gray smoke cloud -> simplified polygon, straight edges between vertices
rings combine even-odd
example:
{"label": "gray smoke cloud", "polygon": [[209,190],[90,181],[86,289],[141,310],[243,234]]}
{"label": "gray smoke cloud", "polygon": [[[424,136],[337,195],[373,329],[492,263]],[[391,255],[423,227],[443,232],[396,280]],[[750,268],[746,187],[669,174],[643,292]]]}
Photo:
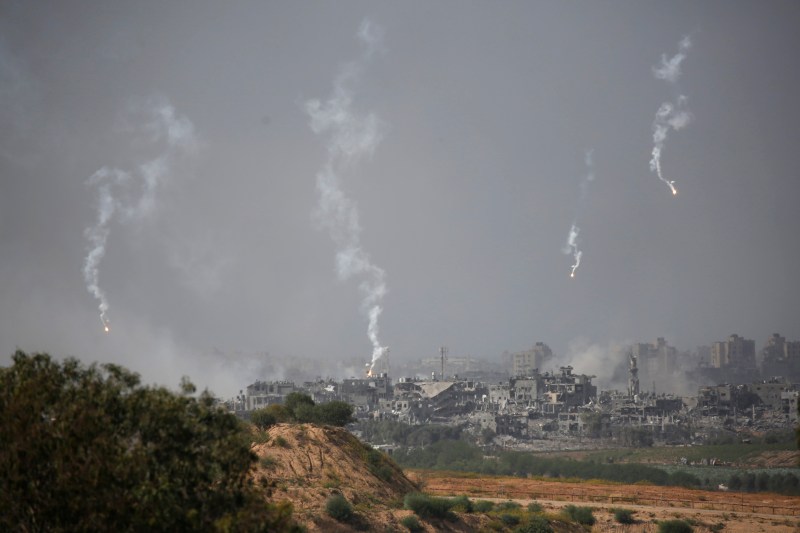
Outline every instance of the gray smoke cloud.
{"label": "gray smoke cloud", "polygon": [[[661,165],[661,155],[670,129],[677,131],[687,126],[692,121],[692,115],[686,108],[687,99],[686,95],[680,95],[675,104],[668,102],[662,103],[656,113],[653,125],[653,141],[654,145],[651,154],[650,166],[651,172],[655,172],[660,180],[669,187],[673,195],[677,194],[674,180],[668,180],[663,177]],[[656,78],[665,80],[672,84],[676,84],[681,74],[681,64],[685,58],[686,54],[692,43],[689,37],[685,36],[679,43],[679,52],[668,60],[666,55],[662,55],[660,67],[653,67],[653,73]]]}
{"label": "gray smoke cloud", "polygon": [[353,109],[354,91],[368,62],[382,47],[382,29],[368,20],[363,20],[356,36],[365,48],[361,58],[345,65],[334,81],[333,93],[325,102],[315,99],[306,102],[305,109],[310,118],[310,127],[316,135],[328,134],[327,146],[328,156],[324,166],[317,174],[316,179],[319,201],[315,214],[321,226],[327,229],[336,246],[336,265],[338,277],[343,281],[355,276],[363,278],[358,288],[362,294],[362,306],[368,318],[368,336],[373,348],[370,371],[387,350],[379,340],[379,318],[382,312],[382,301],[387,291],[385,271],[373,263],[368,253],[363,249],[360,239],[362,229],[356,203],[345,195],[341,188],[340,177],[343,171],[363,157],[372,155],[383,136],[384,124],[374,113],[360,114]]}
{"label": "gray smoke cloud", "polygon": [[157,191],[161,183],[169,174],[173,160],[180,152],[193,152],[197,146],[193,124],[185,117],[177,115],[172,105],[165,101],[152,102],[146,111],[148,121],[140,127],[148,137],[148,142],[158,149],[159,153],[155,158],[143,162],[132,172],[110,167],[102,167],[90,177],[87,183],[96,190],[97,200],[96,208],[97,212],[95,224],[84,231],[89,242],[88,251],[83,267],[83,274],[87,289],[97,301],[101,321],[106,332],[110,330],[110,322],[107,315],[109,308],[108,298],[99,283],[99,265],[105,254],[111,223],[114,219],[123,224],[139,221],[150,215],[155,208]]}
{"label": "gray smoke cloud", "polygon": [[[582,252],[579,248],[579,237],[580,229],[577,224],[578,215],[577,214],[571,226],[566,243],[562,250],[564,254],[573,254],[574,263],[571,267],[570,277],[574,277],[575,273],[581,262]],[[588,193],[589,184],[596,179],[593,170],[593,150],[588,150],[585,156],[585,162],[587,169],[587,173],[581,181],[580,187],[581,193],[579,203],[578,211],[580,211]]]}

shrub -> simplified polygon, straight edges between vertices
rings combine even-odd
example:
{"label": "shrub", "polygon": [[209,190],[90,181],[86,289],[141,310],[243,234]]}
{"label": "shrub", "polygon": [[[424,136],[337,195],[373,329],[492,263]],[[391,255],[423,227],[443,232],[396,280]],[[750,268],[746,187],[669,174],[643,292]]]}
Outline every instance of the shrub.
{"label": "shrub", "polygon": [[513,530],[514,533],[553,533],[553,529],[548,520],[541,516],[533,516],[524,524],[518,527]]}
{"label": "shrub", "polygon": [[613,509],[614,517],[617,523],[624,524],[631,524],[635,523],[633,516],[634,511],[627,509]]}
{"label": "shrub", "polygon": [[252,412],[250,416],[250,421],[257,427],[263,430],[268,428],[278,422],[277,416],[272,412],[266,408],[262,408]]}
{"label": "shrub", "polygon": [[519,524],[521,520],[518,515],[505,513],[500,516],[501,521],[508,526],[515,526]]}
{"label": "shrub", "polygon": [[501,502],[496,505],[496,511],[504,511],[517,510],[521,508],[521,504],[508,500],[510,501]]}
{"label": "shrub", "polygon": [[260,465],[265,468],[268,469],[274,468],[278,463],[274,457],[270,456],[264,456],[259,459]]}
{"label": "shrub", "polygon": [[400,523],[410,531],[415,532],[423,531],[424,529],[415,515],[409,515],[401,519]]}
{"label": "shrub", "polygon": [[573,521],[582,524],[592,526],[595,522],[595,520],[591,507],[579,507],[572,505],[567,505],[563,510],[563,514]]}
{"label": "shrub", "polygon": [[532,502],[528,504],[527,508],[528,512],[533,513],[541,513],[543,512],[543,508],[541,504],[537,502]]}
{"label": "shrub", "polygon": [[474,511],[480,513],[487,513],[493,510],[495,506],[494,502],[486,500],[480,500],[475,502],[473,506]]}
{"label": "shrub", "polygon": [[422,493],[408,493],[404,499],[404,507],[411,510],[416,514],[423,519],[435,518],[440,519],[454,519],[451,509],[454,503],[449,499],[430,496]]}
{"label": "shrub", "polygon": [[691,525],[687,522],[683,520],[673,519],[675,520],[669,520],[663,521],[658,523],[658,533],[692,533],[693,529]]}
{"label": "shrub", "polygon": [[353,518],[353,509],[349,502],[340,494],[334,494],[327,499],[325,508],[328,515],[340,522],[346,522]]}
{"label": "shrub", "polygon": [[474,506],[471,500],[466,496],[462,496],[454,497],[451,501],[453,505],[453,509],[458,512],[468,513],[472,513],[474,510]]}
{"label": "shrub", "polygon": [[290,446],[288,442],[284,437],[279,435],[280,436],[275,437],[274,441],[276,445],[277,445],[284,448],[289,448]]}

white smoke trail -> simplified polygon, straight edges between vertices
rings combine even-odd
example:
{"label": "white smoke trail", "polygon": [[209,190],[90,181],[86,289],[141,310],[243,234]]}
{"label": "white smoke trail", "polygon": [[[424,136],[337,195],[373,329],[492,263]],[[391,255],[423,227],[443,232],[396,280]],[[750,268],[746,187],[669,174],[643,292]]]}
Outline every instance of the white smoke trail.
{"label": "white smoke trail", "polygon": [[[570,277],[574,278],[576,270],[580,265],[582,255],[582,251],[578,249],[580,228],[577,225],[577,214],[576,218],[573,222],[569,232],[567,241],[565,245],[562,249],[563,254],[573,254],[574,263],[571,267]],[[580,185],[581,193],[579,203],[579,208],[585,201],[589,185],[595,178],[593,170],[593,150],[588,150],[585,156],[585,162],[587,169],[587,173],[582,180]]]}
{"label": "white smoke trail", "polygon": [[304,107],[310,118],[311,129],[317,135],[329,133],[327,144],[328,157],[323,169],[317,173],[316,182],[319,198],[316,214],[322,226],[327,229],[337,248],[336,261],[338,277],[343,281],[355,276],[364,277],[358,288],[363,295],[362,306],[368,318],[368,336],[373,348],[370,372],[388,349],[380,343],[378,321],[382,311],[381,302],[387,291],[384,270],[374,264],[362,247],[360,240],[361,228],[356,204],[341,191],[339,175],[343,169],[362,157],[371,155],[382,138],[384,126],[378,117],[372,113],[361,115],[352,109],[354,89],[367,63],[381,47],[383,31],[368,20],[363,20],[357,35],[365,49],[361,58],[344,66],[334,83],[333,95],[324,102],[314,99],[307,101]]}
{"label": "white smoke trail", "polygon": [[84,231],[89,242],[88,251],[83,267],[83,274],[87,289],[99,302],[98,306],[101,321],[106,332],[111,328],[107,315],[109,307],[107,297],[99,285],[99,264],[105,254],[107,241],[110,233],[110,223],[116,218],[122,223],[139,220],[150,214],[155,206],[155,196],[160,183],[169,174],[171,161],[181,151],[192,152],[196,145],[193,125],[187,118],[176,116],[174,108],[167,102],[154,103],[149,111],[151,119],[144,128],[150,132],[152,142],[159,146],[162,153],[157,157],[141,164],[133,174],[116,168],[103,167],[90,177],[87,184],[97,189],[97,218],[95,224]]}
{"label": "white smoke trail", "polygon": [[684,36],[679,43],[679,52],[671,58],[667,59],[666,54],[662,54],[661,65],[657,67],[653,67],[653,73],[656,78],[665,80],[671,83],[676,83],[681,74],[680,68],[682,61],[686,58],[686,54],[692,44],[689,36]]}
{"label": "white smoke trail", "polygon": [[[669,187],[673,195],[678,195],[674,180],[668,180],[663,177],[661,166],[661,156],[670,128],[677,131],[687,126],[692,120],[692,114],[685,108],[687,100],[685,95],[680,95],[676,104],[666,102],[661,105],[656,113],[653,125],[653,141],[654,145],[651,154],[650,166],[651,172],[656,172],[659,179]],[[666,80],[672,84],[676,83],[681,74],[680,66],[692,44],[689,37],[685,36],[679,43],[679,52],[668,60],[666,55],[662,55],[660,67],[653,67],[653,73],[656,78]]]}

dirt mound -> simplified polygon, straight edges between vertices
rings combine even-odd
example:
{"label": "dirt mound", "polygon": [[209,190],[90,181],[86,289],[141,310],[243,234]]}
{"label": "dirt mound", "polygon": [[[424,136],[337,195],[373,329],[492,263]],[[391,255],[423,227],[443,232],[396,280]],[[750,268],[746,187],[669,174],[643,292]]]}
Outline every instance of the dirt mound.
{"label": "dirt mound", "polygon": [[[259,442],[253,444],[253,450],[260,459],[254,475],[257,480],[266,479],[273,501],[289,500],[293,503],[295,518],[311,531],[335,531],[403,529],[399,521],[411,512],[402,509],[405,494],[418,490],[417,486],[407,478],[399,467],[382,453],[364,444],[342,428],[309,424],[277,424],[267,431],[256,435]],[[341,494],[352,504],[356,513],[356,519],[347,524],[340,524],[328,516],[325,510],[326,500],[334,494]],[[459,531],[457,523],[453,525],[452,531]]]}

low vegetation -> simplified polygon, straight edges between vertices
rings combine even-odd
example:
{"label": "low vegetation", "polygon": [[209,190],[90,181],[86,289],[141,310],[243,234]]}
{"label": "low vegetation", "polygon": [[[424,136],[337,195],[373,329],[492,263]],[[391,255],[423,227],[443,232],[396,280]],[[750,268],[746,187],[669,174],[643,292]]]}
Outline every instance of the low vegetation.
{"label": "low vegetation", "polygon": [[591,526],[596,522],[592,508],[572,505],[566,505],[562,511],[563,515],[572,521],[585,525]]}
{"label": "low vegetation", "polygon": [[422,493],[408,493],[404,499],[404,505],[406,509],[410,509],[421,518],[426,519],[437,519],[454,520],[455,516],[452,509],[456,503],[451,499],[432,496]]}
{"label": "low vegetation", "polygon": [[695,530],[687,521],[676,519],[658,522],[658,533],[691,533]]}
{"label": "low vegetation", "polygon": [[636,522],[633,516],[634,511],[627,509],[618,508],[610,510],[613,512],[615,521],[621,524],[632,524]]}
{"label": "low vegetation", "polygon": [[353,518],[354,512],[352,507],[345,497],[340,494],[335,494],[326,499],[325,509],[327,514],[336,520],[342,522],[348,522]]}

